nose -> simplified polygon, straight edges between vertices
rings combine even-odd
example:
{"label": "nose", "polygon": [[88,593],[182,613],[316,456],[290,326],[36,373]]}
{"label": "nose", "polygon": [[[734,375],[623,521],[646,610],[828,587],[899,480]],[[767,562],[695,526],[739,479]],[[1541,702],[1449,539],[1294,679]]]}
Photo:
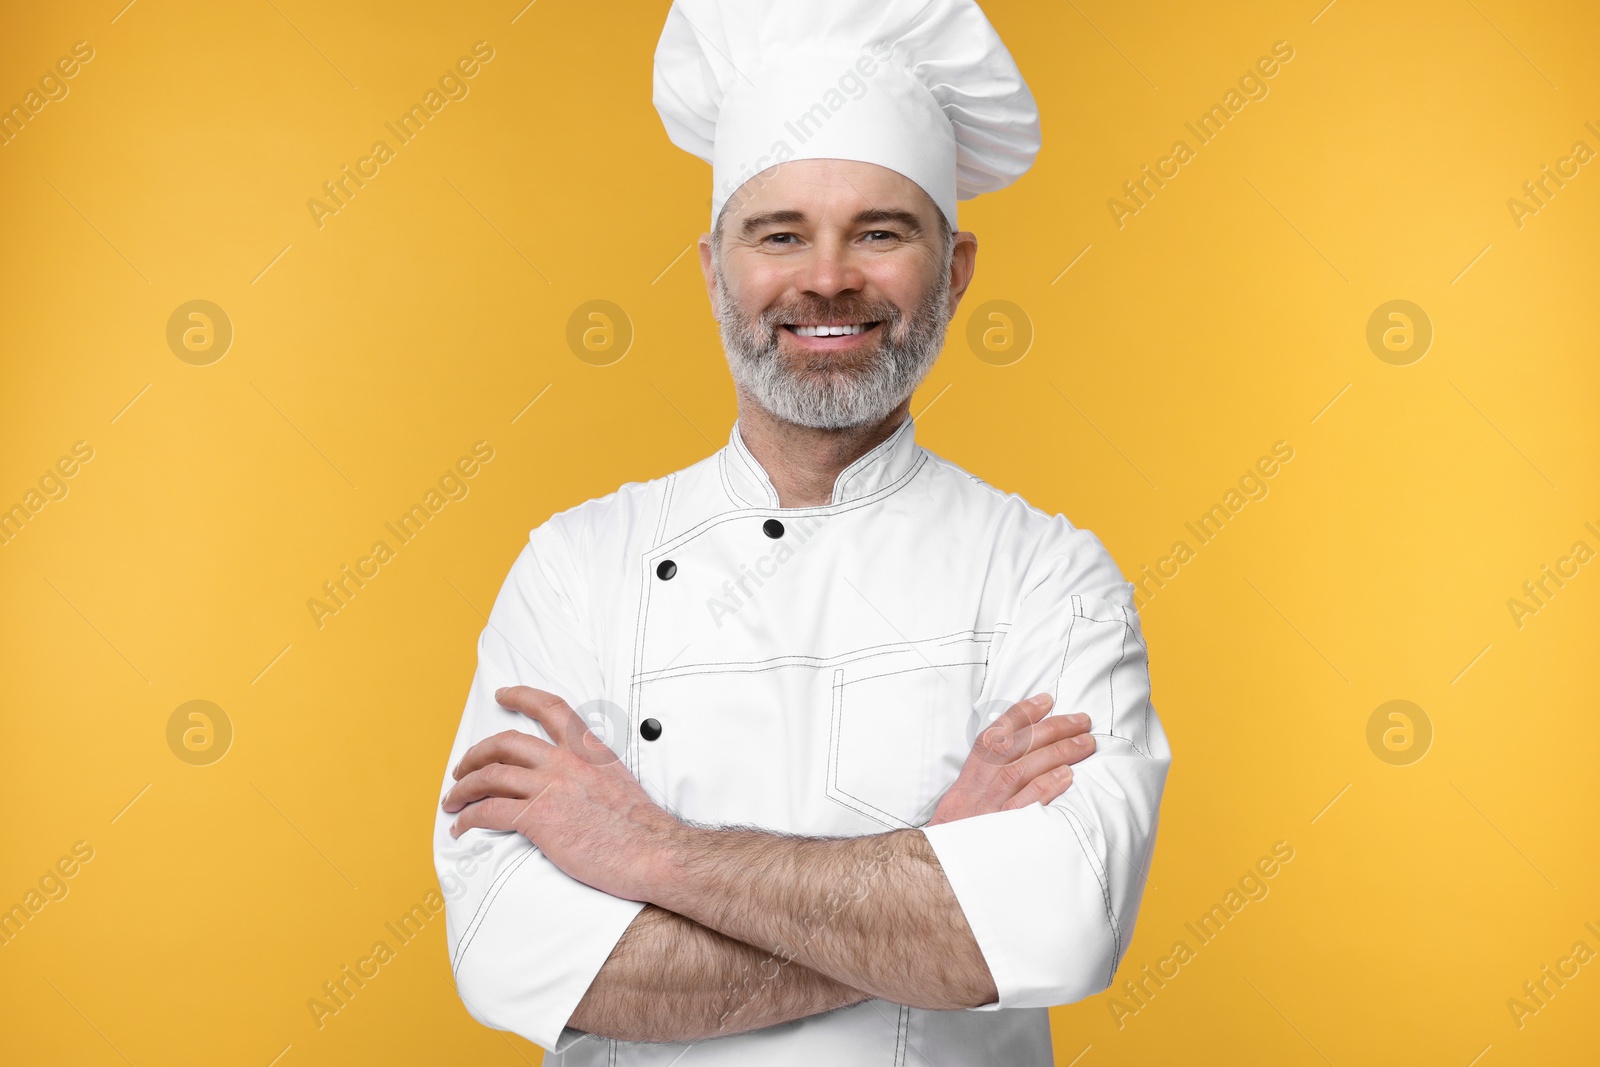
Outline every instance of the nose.
{"label": "nose", "polygon": [[825,237],[818,240],[804,258],[796,282],[797,288],[825,299],[832,299],[842,294],[861,291],[865,283],[865,277],[858,259],[841,239]]}

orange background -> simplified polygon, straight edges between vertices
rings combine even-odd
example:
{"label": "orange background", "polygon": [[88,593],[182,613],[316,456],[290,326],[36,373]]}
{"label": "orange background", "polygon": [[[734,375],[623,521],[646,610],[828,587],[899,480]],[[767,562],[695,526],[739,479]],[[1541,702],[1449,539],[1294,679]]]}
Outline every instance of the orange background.
{"label": "orange background", "polygon": [[[538,1063],[537,1047],[471,1021],[452,989],[438,916],[320,1029],[306,1003],[436,887],[429,849],[433,805],[487,609],[527,531],[556,510],[695,462],[726,442],[735,401],[691,245],[708,223],[709,168],[670,145],[650,102],[651,59],[665,4],[110,3],[14,6],[0,41],[0,107],[20,103],[80,40],[94,53],[0,150],[0,507],[25,510],[1,547],[4,837],[0,908],[47,884],[55,893],[0,949],[0,1030],[16,1063]],[[1194,552],[1144,604],[1156,699],[1175,753],[1150,884],[1117,990],[1052,1011],[1058,1063],[1573,1063],[1600,1043],[1600,966],[1590,960],[1539,1006],[1522,989],[1584,944],[1600,953],[1594,708],[1600,568],[1572,548],[1600,549],[1595,346],[1600,164],[1579,164],[1534,213],[1507,205],[1582,143],[1600,151],[1600,14],[1578,2],[1070,4],[993,0],[985,6],[1039,98],[1045,148],[1019,184],[960,208],[980,242],[979,272],[914,408],[920,442],[993,483],[1097,532],[1135,582],[1184,539]],[[481,440],[494,456],[337,614],[315,621],[306,604]],[[494,51],[453,99],[320,226],[307,205],[480,40]],[[568,346],[568,318],[591,299],[620,307],[632,342],[610,363]],[[1294,854],[1209,945],[1186,931],[1282,840]],[[1294,54],[1205,146],[1185,130],[1282,40]],[[1281,440],[1294,453],[1203,547],[1186,530]],[[1434,332],[1426,352],[1369,347],[1368,318],[1393,299],[1414,303]],[[217,305],[234,336],[178,358],[168,320],[193,299]],[[1107,203],[1181,139],[1195,154],[1121,226]],[[1000,300],[1033,335],[1026,354],[969,344],[973,314]],[[1182,939],[1194,956],[1142,1003],[1119,989]],[[1522,589],[1548,565],[1569,570],[1535,605]],[[1392,700],[1410,701],[1409,720],[1370,720]],[[211,704],[205,721],[173,715],[195,699]]]}

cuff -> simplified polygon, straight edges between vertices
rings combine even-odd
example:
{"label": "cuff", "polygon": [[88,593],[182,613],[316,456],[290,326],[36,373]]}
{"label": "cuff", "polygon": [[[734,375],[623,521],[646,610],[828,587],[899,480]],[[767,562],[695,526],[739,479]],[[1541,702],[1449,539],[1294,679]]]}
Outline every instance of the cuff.
{"label": "cuff", "polygon": [[456,974],[458,989],[470,1013],[488,1026],[517,1033],[552,1053],[563,1051],[586,1035],[565,1025],[627,928],[646,904],[611,896],[569,877],[535,848],[526,856],[490,894],[464,933]]}
{"label": "cuff", "polygon": [[546,1050],[552,1054],[562,1054],[573,1045],[589,1036],[584,1032],[568,1027],[563,1027],[555,1045]]}
{"label": "cuff", "polygon": [[921,828],[941,866],[989,968],[998,992],[997,1002],[969,1009],[978,1011],[1051,1006],[1074,1002],[1107,989],[1111,963],[1118,955],[1105,877],[1064,810],[1036,803],[1023,808],[997,812]]}

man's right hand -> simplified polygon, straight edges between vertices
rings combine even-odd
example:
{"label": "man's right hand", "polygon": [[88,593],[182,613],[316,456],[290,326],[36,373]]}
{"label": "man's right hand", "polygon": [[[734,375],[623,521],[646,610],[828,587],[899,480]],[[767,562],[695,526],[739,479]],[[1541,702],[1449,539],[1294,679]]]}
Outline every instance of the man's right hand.
{"label": "man's right hand", "polygon": [[997,811],[1020,808],[1036,802],[1050,803],[1071,787],[1073,765],[1096,751],[1087,714],[1048,716],[1054,700],[1046,693],[1013,705],[979,735],[956,781],[944,794],[927,825],[935,825]]}

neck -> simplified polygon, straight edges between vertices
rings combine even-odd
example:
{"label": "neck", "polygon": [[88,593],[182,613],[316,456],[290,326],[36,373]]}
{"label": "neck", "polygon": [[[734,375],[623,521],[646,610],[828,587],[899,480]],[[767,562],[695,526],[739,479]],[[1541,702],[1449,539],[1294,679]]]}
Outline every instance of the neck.
{"label": "neck", "polygon": [[831,504],[834,484],[843,469],[889,437],[909,415],[909,398],[879,422],[837,430],[816,429],[780,420],[747,396],[739,396],[739,433],[746,447],[766,471],[784,509]]}

